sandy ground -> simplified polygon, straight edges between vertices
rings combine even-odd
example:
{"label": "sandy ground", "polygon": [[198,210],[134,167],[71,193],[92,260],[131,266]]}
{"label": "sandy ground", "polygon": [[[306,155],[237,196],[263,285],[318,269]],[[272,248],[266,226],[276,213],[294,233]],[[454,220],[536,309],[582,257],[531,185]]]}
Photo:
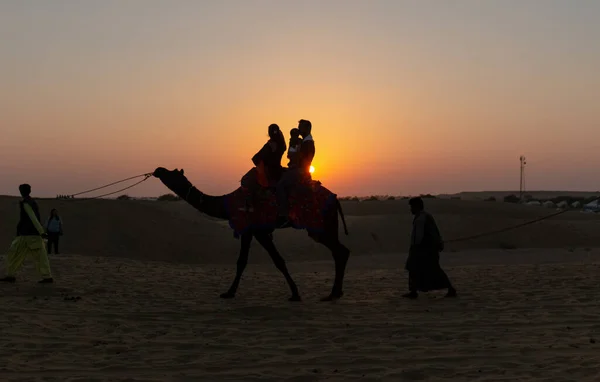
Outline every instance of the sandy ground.
{"label": "sandy ground", "polygon": [[217,294],[226,290],[233,276],[234,266],[184,265],[84,256],[52,256],[52,265],[58,282],[54,285],[37,286],[35,272],[28,266],[17,284],[0,286],[3,313],[0,317],[1,348],[0,380],[71,381],[191,381],[202,380],[319,381],[444,380],[477,381],[597,381],[600,377],[600,289],[597,282],[600,271],[600,251],[491,250],[447,255],[443,264],[461,294],[458,299],[443,299],[443,292],[423,294],[415,301],[401,300],[407,281],[401,269],[403,255],[356,256],[349,264],[344,298],[336,303],[318,303],[318,298],[328,292],[332,277],[331,262],[287,262],[305,301],[298,303],[287,302],[288,290],[281,275],[269,264],[250,264],[235,300],[221,300]]}
{"label": "sandy ground", "polygon": [[[600,252],[599,217],[573,212],[517,231],[451,246],[442,256],[442,263],[460,293],[457,299],[443,299],[443,291],[421,295],[415,302],[401,299],[408,283],[403,267],[410,224],[405,202],[344,203],[352,235],[342,238],[352,250],[342,299],[332,304],[317,301],[330,291],[334,268],[329,254],[297,231],[278,231],[275,238],[304,299],[299,303],[288,303],[289,292],[284,280],[261,248],[253,246],[249,265],[235,300],[218,299],[233,279],[238,245],[226,224],[205,218],[183,203],[97,201],[59,204],[65,220],[64,254],[50,256],[56,285],[39,285],[32,264],[28,262],[16,284],[0,285],[0,381],[322,381],[440,381],[600,381]],[[554,211],[489,202],[427,201],[447,239],[507,226]],[[0,210],[3,214],[0,241],[8,247],[16,218],[14,199],[0,199]],[[53,201],[40,201],[43,211],[57,204]]]}

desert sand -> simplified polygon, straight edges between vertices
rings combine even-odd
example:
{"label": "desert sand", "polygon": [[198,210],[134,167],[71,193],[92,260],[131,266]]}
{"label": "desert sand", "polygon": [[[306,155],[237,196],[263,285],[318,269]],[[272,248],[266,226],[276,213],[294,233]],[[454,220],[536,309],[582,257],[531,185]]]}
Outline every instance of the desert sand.
{"label": "desert sand", "polygon": [[[58,208],[66,223],[61,255],[50,255],[55,285],[38,285],[32,262],[27,262],[16,284],[0,285],[1,313],[0,380],[65,381],[254,381],[439,381],[600,381],[600,217],[574,211],[513,231],[449,245],[442,255],[442,264],[459,291],[458,299],[443,299],[443,291],[421,294],[417,301],[402,300],[408,280],[403,268],[412,221],[405,201],[343,202],[351,236],[341,238],[352,251],[345,280],[345,296],[334,304],[317,301],[330,291],[334,267],[328,252],[308,239],[304,231],[282,230],[275,233],[276,242],[301,293],[303,302],[290,303],[286,283],[259,245],[253,244],[248,267],[235,300],[222,300],[217,296],[227,289],[233,277],[239,244],[226,223],[209,219],[182,202],[120,201],[39,201],[44,217],[52,207]],[[434,214],[446,240],[514,225],[555,211],[542,208],[491,202],[451,200],[426,200],[427,209]],[[9,246],[18,215],[15,198],[0,198],[0,253]]]}

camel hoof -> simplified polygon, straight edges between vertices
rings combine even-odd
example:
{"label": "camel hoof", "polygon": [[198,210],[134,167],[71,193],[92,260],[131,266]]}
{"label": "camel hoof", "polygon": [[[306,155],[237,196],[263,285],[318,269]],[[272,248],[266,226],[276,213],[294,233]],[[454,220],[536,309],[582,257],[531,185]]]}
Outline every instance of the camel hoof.
{"label": "camel hoof", "polygon": [[325,302],[330,301],[334,301],[339,299],[343,296],[343,292],[339,292],[341,293],[333,293],[328,296],[321,299],[320,301]]}
{"label": "camel hoof", "polygon": [[235,294],[230,292],[227,292],[220,295],[220,297],[224,299],[231,299],[235,297]]}
{"label": "camel hoof", "polygon": [[288,301],[293,302],[302,301],[300,296],[299,295],[295,295],[291,297],[288,300]]}

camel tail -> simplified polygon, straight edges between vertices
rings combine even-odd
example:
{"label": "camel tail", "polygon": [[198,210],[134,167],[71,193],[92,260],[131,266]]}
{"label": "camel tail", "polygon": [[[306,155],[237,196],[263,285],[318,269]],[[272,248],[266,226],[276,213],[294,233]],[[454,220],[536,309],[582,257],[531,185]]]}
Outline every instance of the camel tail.
{"label": "camel tail", "polygon": [[343,211],[339,199],[336,198],[337,208],[341,218],[343,224],[345,236],[349,234],[346,223]]}

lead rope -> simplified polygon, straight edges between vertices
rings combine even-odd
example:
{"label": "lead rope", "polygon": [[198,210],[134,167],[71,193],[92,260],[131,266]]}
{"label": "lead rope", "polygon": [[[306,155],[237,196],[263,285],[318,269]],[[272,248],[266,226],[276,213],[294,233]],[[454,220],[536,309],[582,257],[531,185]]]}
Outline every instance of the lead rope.
{"label": "lead rope", "polygon": [[[67,200],[91,200],[101,198],[115,194],[132,188],[144,182],[150,178],[154,173],[146,173],[130,177],[114,182],[108,184],[103,186],[83,191],[73,194],[69,194]],[[76,196],[89,193],[95,191],[107,188],[108,187],[134,179],[141,178],[139,177],[144,177],[141,180],[127,187],[108,193],[92,197],[80,199],[75,199]]]}
{"label": "lead rope", "polygon": [[470,240],[482,237],[504,232],[525,226],[557,216],[567,212],[571,210],[571,208],[568,208],[555,213],[554,213],[529,221],[516,225],[492,231],[482,233],[464,237],[449,240],[444,243],[452,243]]}

